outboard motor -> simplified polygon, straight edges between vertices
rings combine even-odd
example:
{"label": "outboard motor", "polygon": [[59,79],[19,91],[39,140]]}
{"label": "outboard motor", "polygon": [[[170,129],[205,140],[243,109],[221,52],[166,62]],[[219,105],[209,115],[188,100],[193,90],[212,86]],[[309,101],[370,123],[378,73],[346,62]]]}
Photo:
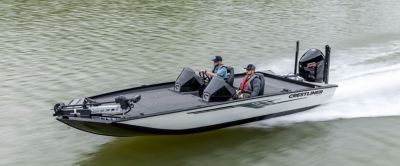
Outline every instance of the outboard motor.
{"label": "outboard motor", "polygon": [[201,85],[202,86],[204,84],[204,80],[199,76],[195,74],[195,73],[192,69],[188,68],[184,68],[181,73],[178,77],[176,81],[175,80],[175,85],[174,90],[177,92],[186,92],[197,91]]}
{"label": "outboard motor", "polygon": [[204,91],[202,97],[203,101],[209,102],[220,101],[224,101],[228,100],[233,97],[233,96],[235,93],[235,89],[231,86],[223,79],[219,77],[213,77],[211,81],[207,86]]}
{"label": "outboard motor", "polygon": [[310,49],[300,58],[299,63],[299,75],[307,81],[312,82],[317,82],[319,83],[324,82],[324,77],[325,71],[324,73],[325,67],[325,57],[322,52],[318,49]]}

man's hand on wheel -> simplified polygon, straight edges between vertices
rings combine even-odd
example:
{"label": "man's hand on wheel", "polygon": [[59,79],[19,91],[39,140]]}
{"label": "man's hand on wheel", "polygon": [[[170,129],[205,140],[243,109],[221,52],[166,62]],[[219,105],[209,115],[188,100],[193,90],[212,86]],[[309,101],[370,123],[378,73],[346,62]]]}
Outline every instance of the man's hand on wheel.
{"label": "man's hand on wheel", "polygon": [[207,76],[212,77],[216,76],[215,75],[215,74],[209,71],[206,72]]}

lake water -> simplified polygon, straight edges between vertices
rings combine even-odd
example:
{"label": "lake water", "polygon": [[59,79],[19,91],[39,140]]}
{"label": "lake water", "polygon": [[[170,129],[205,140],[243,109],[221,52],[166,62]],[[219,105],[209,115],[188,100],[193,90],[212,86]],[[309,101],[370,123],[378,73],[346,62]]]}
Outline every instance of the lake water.
{"label": "lake water", "polygon": [[[96,0],[75,1],[45,0],[3,0],[0,6],[0,165],[232,165],[302,165],[306,166],[313,165],[398,165],[400,161],[400,85],[400,1],[390,0],[373,1],[369,0],[339,1],[307,0],[287,1],[265,0],[243,0],[197,1],[187,0],[165,1],[143,0],[132,1]],[[233,66],[239,71],[246,63],[253,63],[260,69],[269,69],[283,75],[292,72],[295,44],[295,40],[300,40],[300,54],[311,48],[323,48],[326,43],[332,47],[331,83],[339,84],[338,91],[329,103],[306,112],[206,133],[182,136],[164,136],[121,138],[105,137],[79,131],[60,123],[53,118],[51,109],[54,103],[80,97],[147,84],[173,81],[184,66],[198,70],[212,67],[210,60],[215,55],[223,56],[225,64]]]}

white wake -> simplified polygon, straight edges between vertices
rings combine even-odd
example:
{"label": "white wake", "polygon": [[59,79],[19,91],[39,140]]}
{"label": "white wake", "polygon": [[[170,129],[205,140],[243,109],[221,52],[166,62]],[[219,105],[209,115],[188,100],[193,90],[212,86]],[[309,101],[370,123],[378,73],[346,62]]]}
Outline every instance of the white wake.
{"label": "white wake", "polygon": [[[340,52],[337,59],[345,59],[334,65],[332,65],[333,69],[331,73],[331,78],[330,82],[339,85],[333,98],[328,103],[308,111],[282,117],[266,120],[248,125],[251,126],[271,126],[288,125],[294,123],[309,121],[323,121],[339,119],[370,117],[400,116],[400,63],[388,63],[388,61],[383,61],[373,62],[377,57],[392,56],[400,51],[400,43],[396,47],[390,45],[391,48],[382,53],[378,56],[371,53],[376,53],[376,49],[382,50],[381,47],[369,49],[361,49],[360,53],[352,50],[351,54],[361,55],[353,59],[349,59],[349,52]],[[332,63],[336,63],[334,60]]]}

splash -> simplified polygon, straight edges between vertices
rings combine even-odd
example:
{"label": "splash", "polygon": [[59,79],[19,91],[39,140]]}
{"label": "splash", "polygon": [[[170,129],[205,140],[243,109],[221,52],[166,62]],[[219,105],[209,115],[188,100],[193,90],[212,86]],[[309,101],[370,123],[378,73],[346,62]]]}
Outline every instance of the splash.
{"label": "splash", "polygon": [[[392,57],[400,52],[400,43],[397,48],[391,45],[386,54],[381,53],[379,56],[373,55],[366,55],[367,51],[374,52],[382,49],[381,47],[368,49],[363,49],[359,52],[351,51],[351,54],[356,54],[361,55],[353,59],[344,59],[347,61],[340,61],[337,65],[333,65],[331,76],[331,82],[339,85],[334,97],[326,104],[309,111],[282,117],[267,120],[256,123],[250,124],[250,126],[274,126],[289,125],[295,123],[310,121],[325,121],[339,119],[344,119],[370,117],[400,116],[400,64],[392,63],[390,59],[384,57]],[[345,51],[339,53],[338,57],[351,57]],[[386,61],[376,60],[375,62],[374,59],[387,59]],[[359,57],[363,54],[363,58]]]}

